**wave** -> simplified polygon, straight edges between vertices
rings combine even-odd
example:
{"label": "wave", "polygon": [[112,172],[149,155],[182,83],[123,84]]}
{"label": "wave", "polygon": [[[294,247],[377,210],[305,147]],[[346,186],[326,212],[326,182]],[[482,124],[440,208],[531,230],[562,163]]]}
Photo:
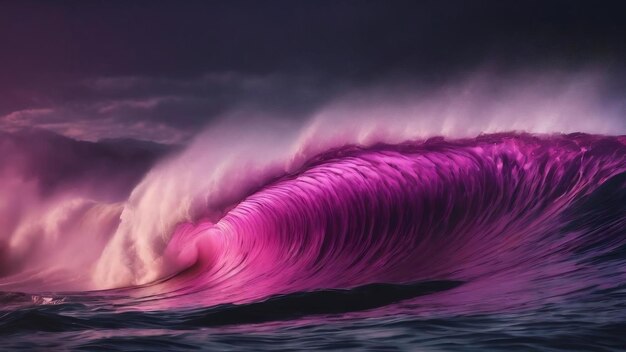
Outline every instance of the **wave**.
{"label": "wave", "polygon": [[[208,166],[192,164],[198,150],[176,152],[154,167],[149,162],[118,175],[126,180],[83,171],[81,189],[21,178],[10,186],[4,182],[10,202],[23,202],[9,217],[11,207],[3,207],[4,224],[13,223],[0,244],[0,286],[3,290],[52,291],[98,288],[115,288],[112,294],[135,296],[135,308],[158,309],[179,306],[212,307],[230,303],[242,308],[274,296],[304,292],[361,287],[375,283],[394,285],[441,280],[465,284],[436,294],[420,297],[421,302],[475,311],[565,299],[587,291],[615,287],[626,277],[622,264],[625,260],[626,138],[583,134],[556,134],[498,133],[458,139],[434,138],[390,144],[348,145],[328,148],[311,156],[287,150],[262,167],[234,158],[239,152],[214,151],[222,164],[211,164],[211,176],[194,182],[186,177]],[[97,192],[107,185],[119,193],[107,200]],[[143,150],[152,162],[164,153]],[[4,181],[21,174],[4,171]],[[138,185],[129,188],[142,173],[147,173]]]}
{"label": "wave", "polygon": [[[455,141],[438,139],[394,145],[381,144],[365,148],[356,146],[337,148],[309,161],[297,172],[282,176],[253,192],[216,221],[202,220],[178,226],[165,252],[170,262],[187,269],[165,283],[181,289],[178,294],[201,291],[211,292],[210,297],[200,298],[206,304],[254,301],[273,294],[339,287],[352,287],[374,282],[398,283],[436,279],[495,282],[509,290],[524,290],[539,282],[551,286],[550,295],[561,290],[573,291],[584,285],[573,277],[585,278],[587,285],[600,284],[580,263],[613,254],[625,245],[623,206],[623,198],[609,204],[610,219],[596,224],[593,219],[608,212],[596,201],[586,199],[603,191],[602,185],[611,184],[611,193],[623,195],[626,148],[620,138],[583,135],[540,137],[529,135],[502,134]],[[565,285],[555,285],[555,277],[562,283],[570,274],[573,280]],[[592,211],[579,211],[583,204],[592,204]]]}

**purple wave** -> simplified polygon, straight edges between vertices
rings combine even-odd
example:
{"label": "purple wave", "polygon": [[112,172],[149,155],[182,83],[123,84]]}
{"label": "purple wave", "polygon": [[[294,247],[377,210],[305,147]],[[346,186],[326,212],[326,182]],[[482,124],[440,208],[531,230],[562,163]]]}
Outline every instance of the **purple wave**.
{"label": "purple wave", "polygon": [[[611,277],[597,272],[595,266],[580,263],[613,253],[626,244],[626,217],[622,212],[603,222],[595,213],[582,218],[583,225],[576,227],[572,210],[610,181],[623,191],[626,166],[626,138],[579,134],[547,136],[505,133],[453,141],[437,138],[422,142],[409,142],[397,145],[348,146],[328,151],[311,160],[297,172],[283,176],[259,189],[234,206],[217,221],[201,221],[179,225],[166,250],[168,262],[185,270],[162,284],[170,287],[171,304],[212,304],[255,301],[271,295],[328,288],[347,288],[370,283],[401,283],[425,280],[460,280],[468,283],[445,295],[445,301],[479,306],[486,299],[490,306],[525,303],[559,296],[595,285],[612,285],[626,277],[625,270],[612,270]],[[586,226],[584,222],[595,218],[601,222]],[[609,210],[624,205],[609,203]]]}

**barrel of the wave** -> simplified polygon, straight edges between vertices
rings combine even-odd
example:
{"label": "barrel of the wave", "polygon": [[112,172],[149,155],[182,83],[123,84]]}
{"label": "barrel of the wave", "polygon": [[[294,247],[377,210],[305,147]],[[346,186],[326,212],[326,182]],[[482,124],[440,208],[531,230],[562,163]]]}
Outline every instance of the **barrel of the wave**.
{"label": "barrel of the wave", "polygon": [[216,259],[217,252],[221,246],[220,241],[223,237],[219,236],[219,231],[211,221],[203,221],[197,224],[187,223],[182,223],[177,226],[171,239],[163,255],[163,268],[162,272],[170,274],[165,277],[174,277],[180,280],[188,280],[196,277],[198,273],[202,273],[206,274],[211,268]]}

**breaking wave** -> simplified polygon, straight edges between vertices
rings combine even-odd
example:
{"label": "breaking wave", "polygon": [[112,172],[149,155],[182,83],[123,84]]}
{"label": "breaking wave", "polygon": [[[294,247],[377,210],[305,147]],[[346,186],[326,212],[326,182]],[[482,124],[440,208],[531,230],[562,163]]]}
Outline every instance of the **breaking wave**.
{"label": "breaking wave", "polygon": [[[459,309],[495,309],[566,297],[593,287],[611,288],[624,280],[626,155],[625,138],[582,134],[550,135],[502,133],[455,139],[436,138],[392,144],[348,145],[331,148],[311,156],[291,152],[286,166],[277,161],[261,167],[238,159],[235,151],[211,166],[213,176],[191,182],[187,175],[201,175],[206,166],[192,164],[198,150],[171,152],[162,164],[152,164],[166,152],[145,145],[122,148],[126,151],[137,148],[131,155],[118,155],[119,148],[58,139],[95,166],[81,170],[55,169],[70,153],[27,179],[22,176],[37,165],[38,158],[22,158],[22,166],[4,169],[3,227],[0,287],[5,291],[59,291],[111,288],[116,292],[141,297],[158,294],[160,299],[146,301],[146,308],[251,303],[277,295],[328,289],[343,289],[373,284],[410,284],[442,279],[464,284],[444,295],[431,295],[428,299],[445,298]],[[31,135],[5,143],[4,149],[23,143]],[[127,187],[148,171],[142,182],[132,190]],[[76,178],[71,189],[62,182]],[[129,166],[118,168],[120,160],[127,160]]]}

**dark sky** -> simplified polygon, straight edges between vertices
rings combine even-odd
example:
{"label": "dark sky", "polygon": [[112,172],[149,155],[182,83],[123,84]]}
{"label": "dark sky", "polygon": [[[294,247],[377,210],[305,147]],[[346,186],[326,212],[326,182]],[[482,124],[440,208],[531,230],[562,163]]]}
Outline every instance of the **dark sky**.
{"label": "dark sky", "polygon": [[319,106],[337,94],[361,87],[399,80],[427,86],[442,84],[486,65],[500,72],[552,69],[577,71],[590,67],[601,67],[610,73],[617,90],[623,85],[626,57],[626,8],[622,1],[338,1],[0,1],[0,129],[42,127],[80,138],[130,137],[179,142],[222,113],[236,108],[267,109],[286,116],[299,116]]}

